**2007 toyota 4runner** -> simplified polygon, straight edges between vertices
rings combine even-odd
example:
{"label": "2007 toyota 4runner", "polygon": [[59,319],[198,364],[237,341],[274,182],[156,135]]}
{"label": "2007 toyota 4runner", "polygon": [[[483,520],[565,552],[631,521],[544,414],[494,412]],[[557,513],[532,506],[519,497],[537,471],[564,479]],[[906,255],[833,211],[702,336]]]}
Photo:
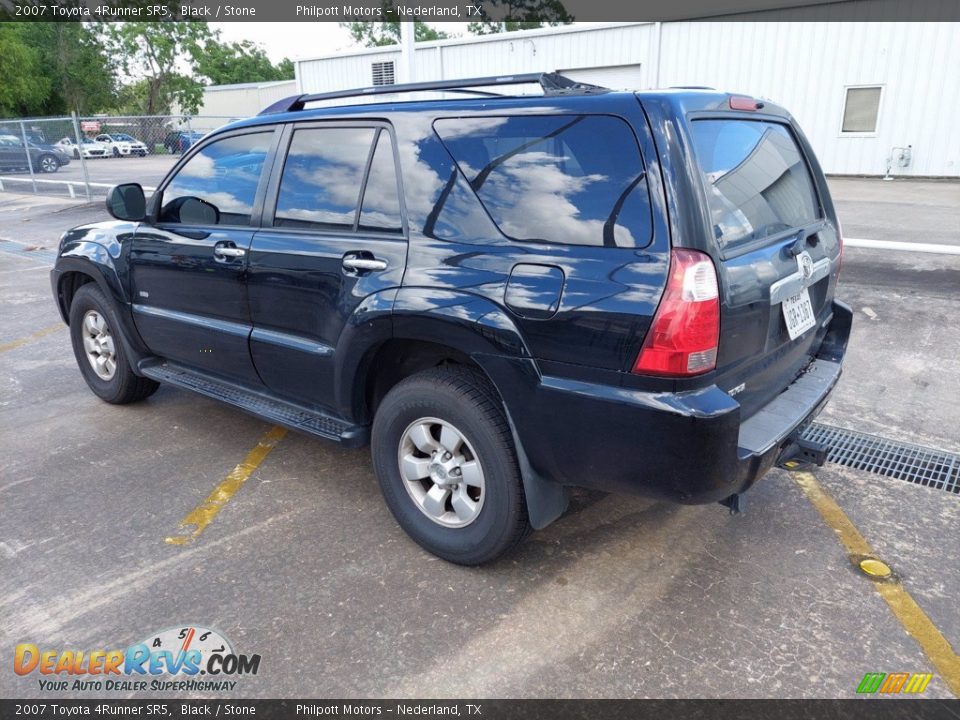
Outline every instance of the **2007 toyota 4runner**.
{"label": "2007 toyota 4runner", "polygon": [[[376,475],[392,513],[413,539],[440,557],[465,565],[489,561],[565,512],[568,485],[644,494],[683,503],[724,502],[731,505],[779,460],[804,448],[799,433],[820,410],[838,379],[851,325],[850,308],[834,300],[842,253],[840,228],[823,174],[806,139],[787,111],[769,102],[708,90],[616,92],[545,74],[374,88],[294,97],[208,135],[191,147],[147,202],[139,184],[118,185],[106,199],[113,221],[74,228],[63,235],[51,284],[84,378],[95,394],[111,404],[143,400],[165,382],[222,400],[276,423],[352,446],[371,443]],[[543,94],[511,96],[499,93],[520,83],[540,83]],[[350,97],[396,93],[374,104],[350,104]],[[409,92],[457,91],[426,101]]]}

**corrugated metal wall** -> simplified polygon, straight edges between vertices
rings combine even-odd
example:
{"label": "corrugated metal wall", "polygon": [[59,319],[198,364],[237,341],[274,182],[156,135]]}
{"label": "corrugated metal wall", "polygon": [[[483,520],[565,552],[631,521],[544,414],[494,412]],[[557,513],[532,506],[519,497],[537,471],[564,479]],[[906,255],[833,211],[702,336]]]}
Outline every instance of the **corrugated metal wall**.
{"label": "corrugated metal wall", "polygon": [[[912,146],[912,165],[894,170],[899,175],[960,176],[960,133],[955,130],[960,109],[960,23],[787,22],[778,20],[762,22],[695,21],[619,24],[588,29],[564,28],[417,45],[414,68],[417,80],[441,79],[561,69],[583,80],[607,81],[624,77],[636,78],[636,89],[682,85],[704,85],[766,97],[784,105],[797,116],[828,173],[883,175],[892,146]],[[304,93],[371,85],[371,62],[394,60],[400,73],[399,51],[379,49],[298,62],[297,81]],[[877,132],[867,135],[842,135],[840,130],[847,85],[883,85]]]}
{"label": "corrugated metal wall", "polygon": [[234,86],[215,86],[205,89],[202,103],[197,115],[244,118],[255,115],[276,101],[296,94],[296,82],[290,81],[259,85],[253,84]]}
{"label": "corrugated metal wall", "polygon": [[[960,134],[957,130],[960,104],[960,23],[915,23],[689,22],[663,24],[660,82],[663,86],[699,84],[766,97],[785,106],[795,115],[811,141],[827,173],[883,175],[892,147],[912,145],[913,164],[908,168],[895,168],[898,175],[960,176]],[[864,137],[840,134],[846,86],[880,84],[883,88],[876,133]]]}
{"label": "corrugated metal wall", "polygon": [[[427,80],[534,72],[546,69],[573,69],[631,65],[649,66],[655,25],[634,23],[614,25],[592,29],[533,31],[457,41],[418,44],[415,55],[414,72],[417,80]],[[312,60],[305,60],[297,62],[297,79],[303,92],[318,92],[361,87],[372,84],[371,63],[392,60],[396,63],[399,83],[405,81],[400,76],[399,50],[377,48]],[[642,81],[644,87],[649,86],[651,79],[644,74]]]}

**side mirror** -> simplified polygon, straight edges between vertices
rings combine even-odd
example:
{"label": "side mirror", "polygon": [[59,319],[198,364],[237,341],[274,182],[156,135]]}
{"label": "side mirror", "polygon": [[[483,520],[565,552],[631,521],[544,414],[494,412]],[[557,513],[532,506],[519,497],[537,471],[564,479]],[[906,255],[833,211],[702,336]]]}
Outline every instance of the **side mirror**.
{"label": "side mirror", "polygon": [[146,203],[144,192],[142,186],[136,183],[129,183],[115,186],[110,189],[106,198],[106,208],[110,215],[118,220],[133,221],[141,221],[145,219]]}

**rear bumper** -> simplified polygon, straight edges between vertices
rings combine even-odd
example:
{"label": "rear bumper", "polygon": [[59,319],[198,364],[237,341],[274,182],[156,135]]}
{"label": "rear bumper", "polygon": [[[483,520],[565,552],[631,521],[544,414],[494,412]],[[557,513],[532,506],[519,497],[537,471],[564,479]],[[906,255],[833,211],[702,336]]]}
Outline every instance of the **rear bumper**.
{"label": "rear bumper", "polygon": [[739,403],[716,386],[683,393],[656,393],[550,377],[529,378],[501,391],[531,465],[540,474],[563,484],[620,493],[642,494],[687,504],[714,502],[745,491],[775,464],[780,454],[825,405],[839,378],[853,315],[848,307],[835,301],[832,320],[817,356],[798,378],[781,394],[746,420],[741,420]]}

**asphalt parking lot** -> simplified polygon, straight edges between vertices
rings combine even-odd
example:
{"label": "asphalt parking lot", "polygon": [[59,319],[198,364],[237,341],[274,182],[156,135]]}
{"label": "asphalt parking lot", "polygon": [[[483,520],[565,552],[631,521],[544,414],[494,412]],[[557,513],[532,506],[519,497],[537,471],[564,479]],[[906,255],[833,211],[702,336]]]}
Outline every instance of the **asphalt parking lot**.
{"label": "asphalt parking lot", "polygon": [[[221,404],[166,386],[138,406],[104,405],[84,386],[50,293],[47,271],[61,230],[105,216],[101,207],[0,195],[0,442],[5,451],[0,474],[0,650],[6,658],[0,677],[3,697],[49,697],[33,677],[14,676],[8,660],[20,641],[51,648],[123,648],[161,629],[192,624],[218,629],[240,652],[261,654],[259,674],[238,679],[236,697],[852,697],[866,672],[933,673],[924,697],[954,697],[960,690],[960,564],[960,496],[832,464],[805,476],[776,469],[747,495],[747,513],[732,517],[720,506],[681,507],[637,498],[579,492],[566,515],[494,565],[466,570],[429,556],[403,534],[381,500],[366,450],[347,450],[291,432],[281,437],[198,538],[176,545],[180,523],[260,444],[272,426]],[[839,295],[857,314],[843,379],[821,421],[960,454],[960,256],[847,249]],[[960,184],[841,180],[834,185],[846,236],[960,244]],[[855,570],[849,558],[850,527],[897,574],[896,596]]]}

